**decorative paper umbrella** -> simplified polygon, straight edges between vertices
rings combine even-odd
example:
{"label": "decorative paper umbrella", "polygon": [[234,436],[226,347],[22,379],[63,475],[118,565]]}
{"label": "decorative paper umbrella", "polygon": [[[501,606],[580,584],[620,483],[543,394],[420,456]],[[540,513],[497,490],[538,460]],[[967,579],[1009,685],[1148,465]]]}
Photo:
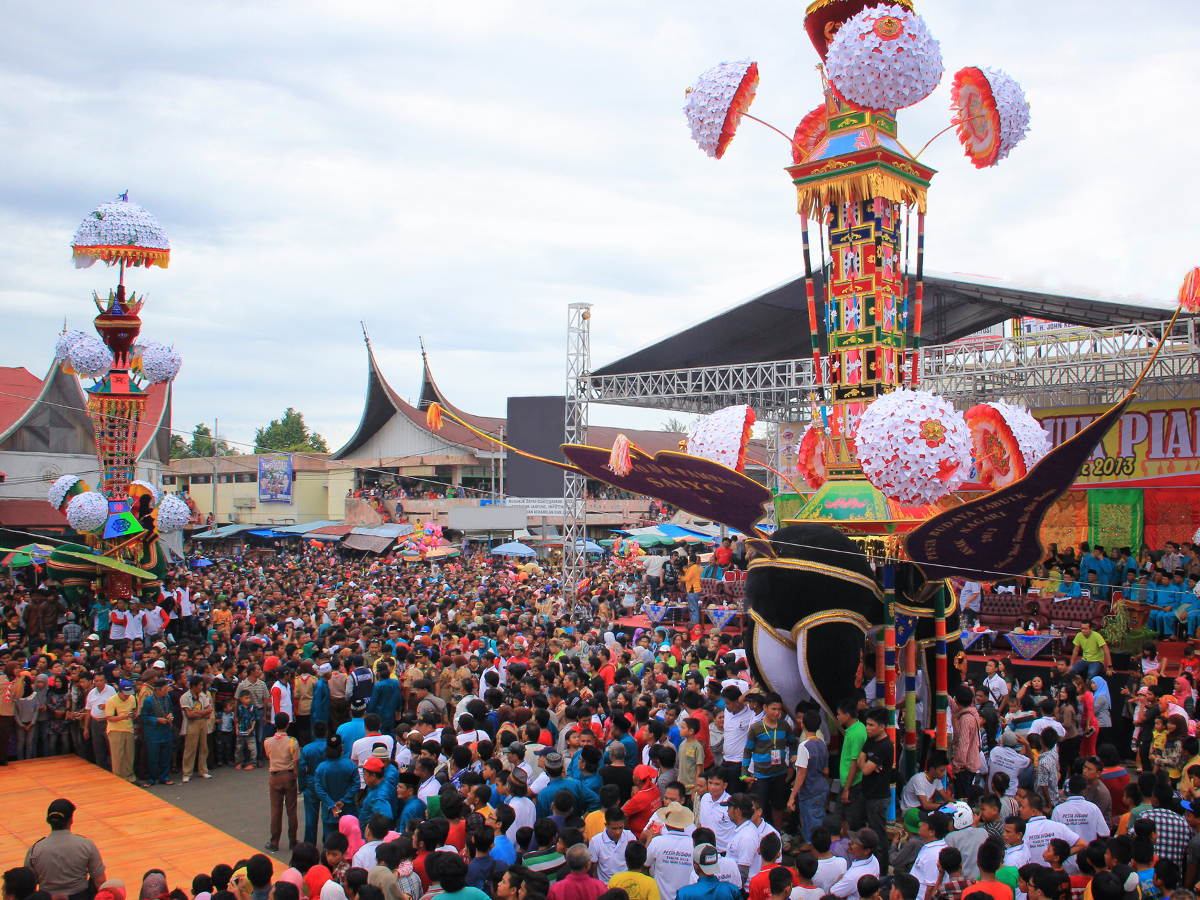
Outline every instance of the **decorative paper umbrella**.
{"label": "decorative paper umbrella", "polygon": [[989,488],[998,489],[1004,487],[1025,476],[1028,470],[1051,449],[1049,437],[1039,423],[1024,408],[1007,403],[1001,399],[991,403],[980,404],[968,409],[964,416],[970,431],[980,481]]}
{"label": "decorative paper umbrella", "polygon": [[864,9],[844,24],[827,47],[826,70],[830,84],[846,101],[870,109],[891,111],[910,106],[923,100],[938,86],[944,70],[939,44],[929,33],[922,18],[899,6],[890,5]]}
{"label": "decorative paper umbrella", "polygon": [[45,561],[53,550],[52,546],[34,543],[23,545],[8,552],[0,560],[0,565],[15,568],[25,567],[33,563],[41,563]]}
{"label": "decorative paper umbrella", "polygon": [[77,268],[91,267],[98,258],[110,265],[119,264],[123,270],[125,265],[148,267],[153,264],[164,268],[168,266],[170,254],[169,241],[154,216],[139,205],[129,201],[127,191],[111,203],[102,204],[90,213],[77,230],[72,242],[74,260]]}
{"label": "decorative paper umbrella", "polygon": [[967,156],[976,167],[980,169],[996,165],[1024,138],[1029,122],[1029,105],[1019,84],[1003,71],[985,68],[965,67],[955,74],[951,94],[957,132]]}
{"label": "decorative paper umbrella", "polygon": [[756,62],[746,61],[723,63],[703,73],[694,85],[688,89],[688,99],[684,109],[694,140],[710,157],[721,158],[734,135],[742,117],[747,111],[754,97],[759,80]]}

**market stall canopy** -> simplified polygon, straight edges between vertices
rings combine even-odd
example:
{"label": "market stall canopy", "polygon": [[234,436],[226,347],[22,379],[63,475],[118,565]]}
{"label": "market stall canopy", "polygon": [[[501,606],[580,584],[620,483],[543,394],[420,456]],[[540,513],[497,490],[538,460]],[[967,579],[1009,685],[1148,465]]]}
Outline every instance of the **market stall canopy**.
{"label": "market stall canopy", "polygon": [[248,531],[257,527],[255,524],[230,524],[210,529],[210,530],[199,534],[192,535],[192,540],[211,540],[232,537],[244,531]]}
{"label": "market stall canopy", "polygon": [[336,520],[320,520],[312,522],[300,524],[284,526],[272,526],[272,530],[282,534],[301,535],[306,535],[321,528],[331,526],[340,526],[343,522]]}
{"label": "market stall canopy", "polygon": [[491,554],[496,555],[531,557],[536,556],[536,552],[531,548],[519,542],[510,542],[498,546],[492,549]]}
{"label": "market stall canopy", "polygon": [[387,536],[351,533],[342,542],[342,546],[347,548],[360,550],[377,554],[385,552],[395,541],[395,537]]}

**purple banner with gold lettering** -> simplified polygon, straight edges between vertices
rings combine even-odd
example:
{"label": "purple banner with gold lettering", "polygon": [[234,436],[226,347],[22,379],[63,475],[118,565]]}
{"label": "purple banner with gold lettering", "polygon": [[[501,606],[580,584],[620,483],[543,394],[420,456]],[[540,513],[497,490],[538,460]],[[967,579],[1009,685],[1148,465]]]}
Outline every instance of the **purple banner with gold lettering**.
{"label": "purple banner with gold lettering", "polygon": [[631,469],[627,475],[619,476],[608,468],[611,450],[581,445],[562,445],[562,453],[576,466],[590,477],[630,492],[650,496],[666,502],[702,519],[726,525],[748,535],[756,534],[755,524],[766,516],[765,505],[773,502],[772,492],[763,485],[728,467],[701,457],[673,451],[663,451],[651,456],[632,446],[629,455]]}
{"label": "purple banner with gold lettering", "polygon": [[1131,395],[1044,457],[1022,478],[1005,488],[937,515],[913,530],[906,539],[905,546],[910,559],[920,567],[929,579],[960,575],[972,581],[991,581],[997,575],[1021,575],[1042,560],[1044,553],[1038,537],[1041,522],[1053,503],[1069,488],[1101,440],[1119,418],[1131,399]]}

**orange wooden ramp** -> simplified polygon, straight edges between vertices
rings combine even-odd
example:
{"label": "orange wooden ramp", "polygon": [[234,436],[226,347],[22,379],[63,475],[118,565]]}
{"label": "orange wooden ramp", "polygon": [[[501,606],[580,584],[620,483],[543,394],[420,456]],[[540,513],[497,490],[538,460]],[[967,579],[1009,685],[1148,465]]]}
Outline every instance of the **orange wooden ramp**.
{"label": "orange wooden ramp", "polygon": [[[101,852],[108,877],[123,879],[130,897],[136,898],[144,872],[155,867],[165,872],[170,888],[182,887],[190,896],[191,880],[196,874],[210,872],[217,863],[231,864],[261,852],[155,796],[72,754],[48,758],[12,763],[0,770],[0,870],[22,865],[28,847],[48,832],[45,813],[52,799],[66,798],[77,806],[72,831],[93,840]],[[276,861],[276,875],[283,869]]]}

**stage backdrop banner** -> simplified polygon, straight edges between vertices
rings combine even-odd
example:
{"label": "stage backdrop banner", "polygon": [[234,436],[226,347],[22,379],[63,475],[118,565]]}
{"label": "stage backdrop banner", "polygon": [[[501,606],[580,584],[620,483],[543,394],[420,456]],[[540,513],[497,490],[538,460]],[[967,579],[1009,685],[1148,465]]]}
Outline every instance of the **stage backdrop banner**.
{"label": "stage backdrop banner", "polygon": [[[1132,403],[1108,432],[1073,484],[1076,489],[1103,487],[1200,487],[1200,399]],[[1042,409],[1032,411],[1056,447],[1103,414],[1107,408],[1101,405]]]}
{"label": "stage backdrop banner", "polygon": [[1162,549],[1168,541],[1180,542],[1191,541],[1200,523],[1200,492],[1168,489],[1148,489],[1144,490],[1145,531],[1144,540],[1151,548]]}
{"label": "stage backdrop banner", "polygon": [[1093,545],[1099,544],[1107,550],[1113,548],[1129,547],[1135,555],[1142,541],[1143,525],[1143,491],[1137,487],[1087,490],[1088,541]]}
{"label": "stage backdrop banner", "polygon": [[259,455],[258,492],[259,502],[292,503],[293,462],[291,454]]}
{"label": "stage backdrop banner", "polygon": [[1080,543],[1088,540],[1088,513],[1089,491],[1067,491],[1052,506],[1043,520],[1039,533],[1039,538],[1044,550],[1048,551],[1051,544],[1056,544],[1061,552],[1068,547],[1078,547]]}

